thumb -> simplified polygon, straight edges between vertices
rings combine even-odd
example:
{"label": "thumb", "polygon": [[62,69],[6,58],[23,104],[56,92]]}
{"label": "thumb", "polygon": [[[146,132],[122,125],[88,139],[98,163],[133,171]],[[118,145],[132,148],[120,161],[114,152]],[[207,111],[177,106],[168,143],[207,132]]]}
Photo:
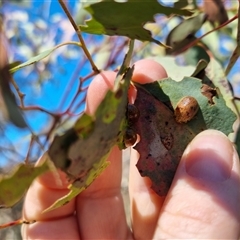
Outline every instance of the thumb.
{"label": "thumb", "polygon": [[232,144],[225,135],[218,131],[214,130],[208,130],[199,134],[188,146],[183,155],[173,182],[160,214],[159,220],[154,239],[156,236],[164,239],[176,237],[179,238],[194,238],[217,239],[223,238],[238,239],[239,234],[240,212],[240,177],[239,158]]}

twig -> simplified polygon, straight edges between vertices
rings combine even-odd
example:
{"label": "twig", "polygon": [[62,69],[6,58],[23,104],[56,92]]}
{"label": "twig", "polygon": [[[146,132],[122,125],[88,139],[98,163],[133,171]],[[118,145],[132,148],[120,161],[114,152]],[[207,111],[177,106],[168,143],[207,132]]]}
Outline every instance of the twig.
{"label": "twig", "polygon": [[[89,74],[86,77],[82,78],[80,78],[80,84],[78,88],[78,90],[72,100],[71,103],[66,111],[67,114],[70,115],[68,114],[73,115],[69,113],[71,108],[72,108],[73,105],[80,93],[86,92],[88,88],[88,86],[85,88],[83,88],[83,83],[89,79],[90,78],[94,76],[96,74],[93,72]],[[76,106],[74,111],[85,102],[86,97],[86,93],[85,95],[81,101],[76,105],[78,106]]]}
{"label": "twig", "polygon": [[61,118],[61,116],[59,115],[54,117],[54,121],[52,125],[48,131],[47,135],[46,133],[46,138],[43,144],[45,147],[46,145],[49,140],[52,133],[56,128],[56,127],[59,122]]}
{"label": "twig", "polygon": [[32,135],[31,138],[29,145],[29,146],[26,158],[25,159],[25,164],[28,164],[29,162],[29,158],[32,147],[35,140],[35,135]]}
{"label": "twig", "polygon": [[68,96],[69,96],[69,94],[72,89],[73,84],[76,79],[77,79],[78,75],[78,74],[80,70],[84,65],[86,61],[86,58],[84,58],[83,61],[79,62],[72,75],[70,79],[69,81],[68,79],[68,82],[66,90],[65,90],[62,99],[61,97],[61,101],[59,105],[59,109],[63,109],[63,106],[66,101]]}
{"label": "twig", "polygon": [[[227,67],[225,71],[225,75],[228,75],[238,59],[240,54],[240,23],[238,19],[238,27],[236,41],[237,39],[237,45],[231,56]],[[239,4],[238,13],[237,15],[240,20],[240,0],[239,0]]]}
{"label": "twig", "polygon": [[36,222],[35,220],[28,221],[21,219],[19,219],[5,224],[1,224],[0,227],[0,229],[4,229],[5,228],[14,226],[22,224],[32,224]]}
{"label": "twig", "polygon": [[82,37],[80,28],[77,25],[73,19],[65,4],[63,0],[58,0],[61,6],[68,18],[77,34],[77,35],[82,46],[82,48],[85,54],[90,62],[91,65],[93,70],[95,73],[99,73],[100,72],[94,63],[92,58],[90,54]]}
{"label": "twig", "polygon": [[19,88],[17,84],[13,78],[14,77],[10,77],[10,81],[14,87],[19,97],[20,101],[21,107],[24,107],[24,100],[25,94],[22,93]]}
{"label": "twig", "polygon": [[39,111],[44,112],[52,116],[52,117],[56,117],[58,115],[62,115],[60,114],[55,114],[49,111],[38,106],[25,106],[27,107],[23,106],[25,107],[20,106],[20,110],[21,109],[25,111],[35,111],[35,110]]}
{"label": "twig", "polygon": [[206,33],[192,42],[187,45],[183,48],[182,47],[181,52],[184,52],[185,51],[196,44],[203,38],[211,33],[220,29],[227,25],[238,18],[238,17],[237,13],[235,16],[226,22],[222,24],[216,28],[215,28],[212,30]]}

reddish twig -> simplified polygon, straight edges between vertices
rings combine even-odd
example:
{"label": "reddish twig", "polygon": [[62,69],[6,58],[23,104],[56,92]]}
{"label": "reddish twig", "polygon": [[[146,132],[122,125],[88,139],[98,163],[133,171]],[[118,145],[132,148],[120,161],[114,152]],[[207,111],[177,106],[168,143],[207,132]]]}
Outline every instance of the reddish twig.
{"label": "reddish twig", "polygon": [[82,46],[82,48],[91,65],[93,70],[95,73],[99,73],[99,71],[97,67],[93,61],[93,60],[90,54],[82,37],[80,28],[77,25],[73,19],[65,4],[63,0],[58,0],[61,6],[68,18],[77,34],[77,35]]}
{"label": "reddish twig", "polygon": [[0,225],[0,229],[4,229],[5,228],[14,226],[22,224],[31,224],[37,222],[34,220],[30,221],[22,220],[24,219],[19,219],[5,224]]}
{"label": "reddish twig", "polygon": [[56,114],[49,111],[38,106],[26,106],[24,107],[20,106],[21,109],[27,111],[39,111],[44,112],[52,116],[52,117],[56,117],[57,116],[61,114]]}
{"label": "reddish twig", "polygon": [[226,22],[222,24],[216,28],[215,28],[212,30],[206,33],[192,42],[187,45],[183,48],[182,47],[181,52],[183,52],[190,48],[191,47],[197,44],[201,39],[205,37],[211,33],[220,29],[227,25],[238,18],[238,17],[237,13],[235,16]]}

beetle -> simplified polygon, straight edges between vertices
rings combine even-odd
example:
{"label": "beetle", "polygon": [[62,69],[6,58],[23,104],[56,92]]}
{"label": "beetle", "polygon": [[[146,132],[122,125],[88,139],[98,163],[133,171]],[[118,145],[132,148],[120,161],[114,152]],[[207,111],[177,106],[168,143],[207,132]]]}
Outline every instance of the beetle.
{"label": "beetle", "polygon": [[197,101],[194,97],[188,96],[184,96],[186,97],[181,98],[177,104],[175,109],[174,112],[175,118],[178,123],[185,123],[191,120],[197,113],[199,109],[199,106]]}

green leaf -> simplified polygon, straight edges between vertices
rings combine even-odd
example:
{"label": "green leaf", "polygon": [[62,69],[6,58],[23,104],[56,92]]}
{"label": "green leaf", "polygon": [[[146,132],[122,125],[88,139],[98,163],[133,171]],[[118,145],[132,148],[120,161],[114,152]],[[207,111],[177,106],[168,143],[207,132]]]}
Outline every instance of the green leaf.
{"label": "green leaf", "polygon": [[22,198],[26,191],[28,189],[32,182],[36,177],[49,170],[49,166],[46,160],[41,166],[34,167],[33,165],[23,164],[19,164],[16,169],[15,168],[9,176],[3,176],[0,180],[0,207],[3,208],[11,207],[15,204]]}
{"label": "green leaf", "polygon": [[217,96],[213,97],[214,104],[212,105],[208,102],[208,98],[204,96],[201,92],[202,82],[198,79],[190,77],[185,77],[182,81],[178,82],[168,78],[154,83],[144,85],[145,89],[162,102],[166,102],[170,101],[174,109],[175,108],[180,99],[186,96],[191,96],[195,98],[198,102],[200,110],[194,119],[188,123],[187,123],[196,134],[200,132],[204,129],[215,129],[221,131],[227,135],[233,131],[232,126],[236,119],[236,115],[231,109],[227,107],[226,103],[220,91],[217,91]]}
{"label": "green leaf", "polygon": [[65,46],[63,45],[67,45],[74,44],[72,45],[82,46],[79,43],[75,42],[66,42],[68,43],[63,43],[56,46],[48,50],[44,51],[36,56],[35,56],[31,58],[27,61],[10,69],[10,72],[13,73],[22,68],[28,66],[37,62],[47,57],[48,56],[54,51],[60,47]]}
{"label": "green leaf", "polygon": [[92,34],[103,34],[112,36],[116,35],[121,36],[126,36],[132,39],[137,39],[143,41],[151,41],[161,45],[164,45],[158,41],[151,36],[151,32],[143,28],[144,24],[148,22],[154,22],[154,15],[159,14],[164,14],[168,16],[172,14],[185,15],[190,16],[192,13],[188,11],[169,7],[162,6],[157,0],[139,1],[133,0],[129,0],[126,2],[116,2],[112,0],[105,0],[98,3],[94,3],[89,6],[85,8],[92,16],[91,20],[86,21],[87,26],[81,25],[80,27],[82,31]]}
{"label": "green leaf", "polygon": [[199,14],[199,15],[189,18],[183,21],[170,32],[167,38],[166,43],[167,45],[172,47],[171,49],[167,49],[167,51],[166,51],[168,54],[177,53],[184,51],[186,46],[196,39],[195,34],[201,27],[206,20],[206,15],[204,14]]}
{"label": "green leaf", "polygon": [[208,63],[207,61],[202,59],[203,60],[200,60],[197,64],[195,71],[191,74],[191,77],[194,77],[199,78],[196,76],[200,75],[204,70],[205,72],[206,66],[207,68]]}
{"label": "green leaf", "polygon": [[[203,79],[205,80],[210,79],[217,88],[219,88],[220,91],[225,101],[227,106],[237,115],[239,114],[239,112],[234,102],[234,98],[231,86],[227,78],[221,65],[218,61],[213,58],[211,58],[210,62],[207,68],[206,69],[206,74],[207,76]],[[212,74],[213,72],[214,74],[214,75]]]}
{"label": "green leaf", "polygon": [[169,77],[177,81],[181,81],[185,76],[189,76],[193,74],[196,69],[196,66],[188,65],[189,66],[181,65],[176,61],[176,57],[172,56],[168,56],[160,57],[162,56],[158,56],[153,58],[153,60],[154,60],[161,64],[165,69],[168,74]]}
{"label": "green leaf", "polygon": [[225,74],[228,75],[237,61],[240,55],[240,45],[236,46],[236,47],[231,56],[227,67],[225,71]]}
{"label": "green leaf", "polygon": [[11,73],[13,73],[22,68],[28,66],[37,62],[45,58],[51,54],[56,48],[52,48],[52,49],[47,50],[39,54],[38,55],[31,58],[27,61],[21,64],[16,66],[11,69],[10,68]]}
{"label": "green leaf", "polygon": [[184,52],[184,57],[186,65],[192,65],[196,66],[197,65],[199,61],[204,60],[208,63],[210,62],[210,58],[206,51],[203,47],[199,46],[194,46],[188,49],[188,50]]}
{"label": "green leaf", "polygon": [[9,69],[11,69],[21,64],[21,62],[20,61],[17,61],[13,62],[8,65]]}

